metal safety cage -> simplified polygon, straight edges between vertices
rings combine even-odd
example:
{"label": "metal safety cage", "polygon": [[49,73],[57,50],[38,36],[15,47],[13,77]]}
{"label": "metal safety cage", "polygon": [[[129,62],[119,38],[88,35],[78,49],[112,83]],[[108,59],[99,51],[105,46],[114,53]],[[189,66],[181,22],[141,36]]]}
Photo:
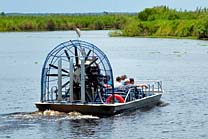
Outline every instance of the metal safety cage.
{"label": "metal safety cage", "polygon": [[[63,100],[70,101],[70,92],[79,93],[81,89],[80,77],[79,70],[83,58],[85,67],[84,76],[83,75],[85,82],[84,86],[86,93],[86,101],[89,102],[95,102],[95,101],[104,103],[105,99],[104,94],[114,94],[114,86],[112,69],[109,61],[107,57],[104,52],[102,52],[99,48],[92,44],[88,42],[79,40],[71,40],[62,43],[57,46],[48,54],[46,58],[42,69],[41,82],[41,102],[50,101]],[[77,95],[77,98],[72,98],[72,100],[79,100],[81,96]],[[111,89],[107,89],[103,86],[107,85],[111,86]],[[76,78],[75,75],[79,75]]]}

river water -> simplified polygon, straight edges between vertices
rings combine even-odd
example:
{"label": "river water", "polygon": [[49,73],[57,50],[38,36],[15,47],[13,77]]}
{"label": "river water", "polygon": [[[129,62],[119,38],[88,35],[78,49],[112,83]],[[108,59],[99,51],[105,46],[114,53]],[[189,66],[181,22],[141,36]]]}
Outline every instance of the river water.
{"label": "river water", "polygon": [[114,73],[114,77],[125,73],[129,77],[133,77],[138,80],[153,79],[158,79],[163,81],[163,87],[165,92],[162,98],[163,104],[147,110],[138,110],[106,118],[102,118],[90,116],[70,116],[66,114],[56,116],[42,115],[38,113],[34,103],[40,100],[40,78],[42,65],[49,51],[62,42],[72,39],[77,39],[76,33],[69,31],[61,32],[34,32],[12,33],[0,33],[0,138],[10,138],[19,139],[26,138],[37,139],[68,138],[83,138],[112,139],[116,138],[131,139],[151,139],[156,138],[160,139],[175,138],[185,139],[196,138],[208,138],[208,41],[180,39],[164,39],[136,38],[108,37],[108,31],[83,31],[81,39],[93,43],[105,52],[109,59],[112,65]]}

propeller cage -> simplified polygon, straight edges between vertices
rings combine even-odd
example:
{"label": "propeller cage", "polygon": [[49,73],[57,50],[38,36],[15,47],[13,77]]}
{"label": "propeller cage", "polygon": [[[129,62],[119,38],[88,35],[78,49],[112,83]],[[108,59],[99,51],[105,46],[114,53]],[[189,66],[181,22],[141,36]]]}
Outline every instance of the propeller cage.
{"label": "propeller cage", "polygon": [[64,42],[55,47],[47,56],[42,69],[41,84],[41,102],[52,101],[66,101],[73,102],[80,101],[84,103],[88,102],[104,103],[106,94],[113,94],[114,86],[112,69],[109,61],[107,57],[99,48],[92,44],[84,41],[78,40],[69,40],[71,41]]}

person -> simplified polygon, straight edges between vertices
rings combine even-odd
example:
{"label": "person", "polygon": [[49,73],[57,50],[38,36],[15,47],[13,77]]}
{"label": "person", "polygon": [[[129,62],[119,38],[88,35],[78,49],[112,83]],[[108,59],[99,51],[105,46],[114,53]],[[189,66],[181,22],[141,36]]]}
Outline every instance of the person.
{"label": "person", "polygon": [[[118,90],[120,91],[124,91],[125,92],[129,90],[129,88],[134,87],[135,87],[135,85],[130,83],[130,79],[125,79],[123,83],[122,82],[120,86],[118,86]],[[123,79],[124,79],[124,78],[123,77]]]}
{"label": "person", "polygon": [[[135,86],[140,87],[148,88],[149,87],[145,84],[138,84]],[[134,78],[130,78],[129,80],[129,84],[134,85]]]}
{"label": "person", "polygon": [[129,85],[130,84],[130,80],[129,79],[125,79],[124,82],[123,86],[124,85]]}
{"label": "person", "polygon": [[123,85],[125,85],[125,83],[128,79],[127,80],[127,75],[123,74],[125,75],[121,75],[120,77],[122,86]]}
{"label": "person", "polygon": [[114,87],[117,88],[122,85],[121,80],[122,79],[118,76],[117,78],[116,76],[116,81]]}
{"label": "person", "polygon": [[134,84],[134,79],[132,78],[130,78],[129,81],[130,84]]}

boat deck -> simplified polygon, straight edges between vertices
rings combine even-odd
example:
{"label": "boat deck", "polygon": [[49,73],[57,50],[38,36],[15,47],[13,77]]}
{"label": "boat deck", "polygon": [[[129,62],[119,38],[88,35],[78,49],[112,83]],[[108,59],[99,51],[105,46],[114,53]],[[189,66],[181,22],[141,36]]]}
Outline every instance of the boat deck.
{"label": "boat deck", "polygon": [[49,102],[39,102],[35,103],[36,107],[41,111],[48,110],[53,110],[57,111],[66,112],[66,113],[75,111],[79,112],[83,114],[93,115],[100,116],[109,116],[117,114],[122,112],[145,107],[154,105],[159,102],[160,99],[162,95],[162,93],[158,93],[156,94],[139,99],[136,99],[132,101],[124,103],[105,104],[87,103],[73,103],[65,101],[57,102],[59,101]]}

